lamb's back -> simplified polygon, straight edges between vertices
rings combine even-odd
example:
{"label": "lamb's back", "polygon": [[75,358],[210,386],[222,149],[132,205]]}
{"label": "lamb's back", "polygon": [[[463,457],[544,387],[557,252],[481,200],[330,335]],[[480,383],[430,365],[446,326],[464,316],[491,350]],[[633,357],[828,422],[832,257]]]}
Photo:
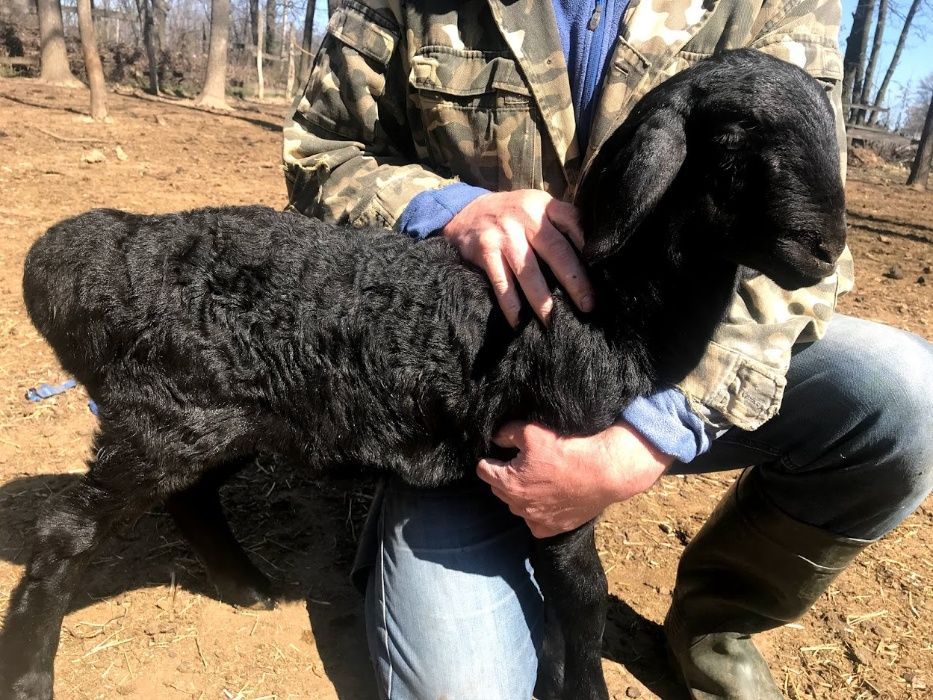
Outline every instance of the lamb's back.
{"label": "lamb's back", "polygon": [[[454,251],[441,240],[417,244],[389,231],[344,229],[262,207],[225,207],[146,217],[112,210],[95,210],[56,225],[37,241],[26,260],[24,292],[31,319],[56,351],[64,367],[85,384],[93,397],[114,412],[134,401],[163,406],[240,406],[244,415],[277,415],[293,425],[295,434],[327,438],[345,436],[357,451],[397,438],[399,444],[449,430],[462,421],[468,409],[471,377],[492,309],[488,287],[479,273],[464,266]],[[374,430],[384,433],[367,440],[365,432]],[[320,450],[333,452],[334,444],[320,445]]]}

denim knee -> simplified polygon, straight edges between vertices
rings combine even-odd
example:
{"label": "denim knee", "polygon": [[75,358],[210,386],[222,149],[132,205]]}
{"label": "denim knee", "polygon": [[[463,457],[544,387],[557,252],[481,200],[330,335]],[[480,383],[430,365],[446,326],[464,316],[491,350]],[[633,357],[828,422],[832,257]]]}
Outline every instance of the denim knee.
{"label": "denim knee", "polygon": [[851,405],[855,415],[861,418],[860,427],[865,450],[874,452],[877,459],[888,463],[884,476],[884,490],[891,495],[890,505],[911,505],[911,511],[933,490],[933,360],[933,345],[918,336],[875,323],[863,322],[846,324],[849,334],[847,346],[857,350],[857,356],[846,358],[853,361],[856,371],[841,374],[838,389]]}
{"label": "denim knee", "polygon": [[432,493],[417,492],[397,485],[386,489],[381,507],[379,546],[367,586],[366,615],[369,644],[381,697],[397,700],[444,697],[450,700],[476,698],[492,700],[531,697],[537,673],[537,653],[543,631],[543,605],[528,562],[530,533],[484,486]]}
{"label": "denim knee", "polygon": [[840,534],[867,539],[879,538],[906,518],[933,489],[933,345],[918,336],[868,321],[837,315],[823,340],[802,351],[792,363],[788,376],[788,391],[782,411],[805,414],[806,421],[795,421],[794,445],[783,454],[779,463],[763,470],[764,481],[772,486],[778,504],[793,510],[808,509],[806,520],[827,526]]}

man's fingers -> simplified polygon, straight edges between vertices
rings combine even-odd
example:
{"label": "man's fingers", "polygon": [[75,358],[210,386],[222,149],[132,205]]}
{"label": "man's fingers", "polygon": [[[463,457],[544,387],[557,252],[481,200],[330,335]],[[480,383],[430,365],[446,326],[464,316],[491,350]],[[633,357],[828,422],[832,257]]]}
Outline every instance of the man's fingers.
{"label": "man's fingers", "polygon": [[493,487],[494,490],[503,488],[507,479],[507,471],[510,463],[490,458],[485,458],[478,461],[476,472],[481,480]]}
{"label": "man's fingers", "polygon": [[526,519],[526,524],[534,537],[537,539],[542,539],[554,536],[561,533],[560,531],[548,525],[534,521],[530,521]]}
{"label": "man's fingers", "polygon": [[503,252],[506,259],[519,284],[524,295],[536,316],[546,323],[553,307],[553,301],[545,279],[541,270],[534,252],[526,237],[524,228],[509,236],[509,240]]}
{"label": "man's fingers", "polygon": [[520,421],[510,421],[501,427],[492,438],[493,443],[500,447],[507,448],[516,448],[522,451],[525,447],[525,438],[524,434],[526,427],[532,424]]}
{"label": "man's fingers", "polygon": [[579,218],[579,210],[572,204],[557,200],[553,200],[547,204],[545,211],[552,224],[567,237],[571,240],[578,250],[582,251],[584,244],[584,235]]}
{"label": "man's fingers", "polygon": [[483,254],[482,265],[489,279],[498,303],[509,324],[514,328],[518,326],[521,306],[521,301],[510,271],[502,254],[499,250],[492,250]]}
{"label": "man's fingers", "polygon": [[560,284],[570,295],[573,301],[581,311],[588,312],[592,310],[594,301],[593,290],[585,270],[576,252],[563,234],[549,222],[544,221],[540,231],[531,241],[535,250],[550,268]]}

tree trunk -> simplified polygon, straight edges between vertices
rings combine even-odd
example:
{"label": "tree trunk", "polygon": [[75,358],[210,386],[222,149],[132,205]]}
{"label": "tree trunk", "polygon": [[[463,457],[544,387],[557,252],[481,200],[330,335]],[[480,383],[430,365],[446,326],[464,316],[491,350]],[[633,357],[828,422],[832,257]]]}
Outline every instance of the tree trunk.
{"label": "tree trunk", "polygon": [[854,14],[852,28],[847,39],[843,65],[843,113],[848,116],[849,107],[853,101],[854,97],[860,94],[864,76],[866,55],[872,17],[875,4],[875,0],[859,0]]}
{"label": "tree trunk", "polygon": [[158,60],[153,37],[154,31],[154,24],[152,0],[141,0],[142,4],[143,43],[146,51],[149,82],[149,91],[156,96],[159,92],[158,69]]}
{"label": "tree trunk", "polygon": [[258,46],[259,21],[258,17],[259,13],[259,0],[249,0],[249,15],[252,46]]}
{"label": "tree trunk", "polygon": [[275,0],[266,0],[265,21],[265,49],[268,54],[273,55],[275,51],[276,33],[275,34],[276,18],[276,4]]}
{"label": "tree trunk", "polygon": [[[889,65],[874,100],[873,105],[878,108],[883,104],[886,94],[889,85],[899,61],[914,18],[921,4],[921,0],[912,0],[909,10],[906,16],[904,24],[901,30],[897,44]],[[869,117],[868,121],[869,125],[873,125],[877,120],[879,112],[875,111]]]}
{"label": "tree trunk", "polygon": [[927,187],[927,182],[933,155],[933,97],[931,97],[917,153],[906,184],[925,191]]}
{"label": "tree trunk", "polygon": [[227,60],[228,37],[230,21],[230,0],[211,0],[210,43],[206,78],[201,92],[195,103],[202,106],[217,109],[230,109],[225,99],[226,72]]}
{"label": "tree trunk", "polygon": [[287,39],[288,55],[286,75],[285,95],[287,100],[291,100],[293,93],[293,86],[295,79],[295,67],[294,33],[294,29],[290,25]]}
{"label": "tree trunk", "polygon": [[314,17],[316,5],[316,0],[308,0],[306,8],[305,18],[301,46],[302,51],[299,56],[297,72],[299,80],[304,80],[306,71],[310,69],[314,27]]}
{"label": "tree trunk", "polygon": [[106,95],[106,90],[103,71],[97,47],[90,0],[77,0],[77,12],[83,56],[90,89],[91,117],[96,121],[101,121],[107,118]]}
{"label": "tree trunk", "polygon": [[264,99],[264,86],[263,63],[264,39],[265,31],[264,20],[265,14],[258,11],[258,0],[257,1],[257,29],[256,34],[257,38],[256,47],[257,51],[256,56],[258,91],[258,98],[260,101]]}
{"label": "tree trunk", "polygon": [[280,57],[284,59],[286,55],[286,51],[290,50],[288,39],[290,32],[290,9],[291,4],[290,0],[284,0],[283,3],[282,24],[282,28],[280,50]]}
{"label": "tree trunk", "polygon": [[341,3],[341,0],[328,0],[328,9],[329,15],[333,15],[334,13]]}
{"label": "tree trunk", "polygon": [[[879,0],[877,17],[872,44],[872,48],[866,69],[862,89],[857,97],[853,97],[854,101],[863,104],[870,104],[873,79],[881,49],[885,27],[888,8],[888,0]],[[864,122],[866,117],[866,111],[859,108],[856,112],[854,121],[860,124]]]}
{"label": "tree trunk", "polygon": [[41,70],[40,77],[45,82],[72,87],[83,86],[72,73],[69,66],[64,36],[62,13],[60,0],[36,0],[38,17],[41,48],[40,60]]}
{"label": "tree trunk", "polygon": [[163,53],[166,43],[166,32],[167,16],[169,9],[169,4],[168,0],[151,0],[152,4],[153,26],[153,45],[156,56],[157,74],[160,89],[163,81]]}

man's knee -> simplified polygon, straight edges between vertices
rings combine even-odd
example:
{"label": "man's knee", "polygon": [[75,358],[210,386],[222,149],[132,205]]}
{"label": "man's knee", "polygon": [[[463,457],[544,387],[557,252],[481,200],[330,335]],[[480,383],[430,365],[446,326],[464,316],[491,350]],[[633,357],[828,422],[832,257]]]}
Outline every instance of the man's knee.
{"label": "man's knee", "polygon": [[927,438],[933,431],[933,345],[918,336],[873,322],[841,317],[822,343],[827,379],[818,390],[821,402],[827,404],[822,410],[838,411],[845,424],[861,438],[858,442],[877,450],[896,462],[911,467],[907,470],[914,480],[924,473],[928,482],[933,460],[933,443]]}
{"label": "man's knee", "polygon": [[782,429],[789,448],[775,468],[768,468],[767,480],[779,496],[785,491],[796,498],[801,484],[814,494],[807,500],[816,505],[801,505],[801,518],[811,523],[816,515],[824,516],[837,532],[870,539],[888,531],[907,516],[933,489],[933,408],[933,346],[920,337],[875,323],[841,316],[834,319],[825,338],[800,352],[788,372],[789,387],[783,410],[796,417]]}

